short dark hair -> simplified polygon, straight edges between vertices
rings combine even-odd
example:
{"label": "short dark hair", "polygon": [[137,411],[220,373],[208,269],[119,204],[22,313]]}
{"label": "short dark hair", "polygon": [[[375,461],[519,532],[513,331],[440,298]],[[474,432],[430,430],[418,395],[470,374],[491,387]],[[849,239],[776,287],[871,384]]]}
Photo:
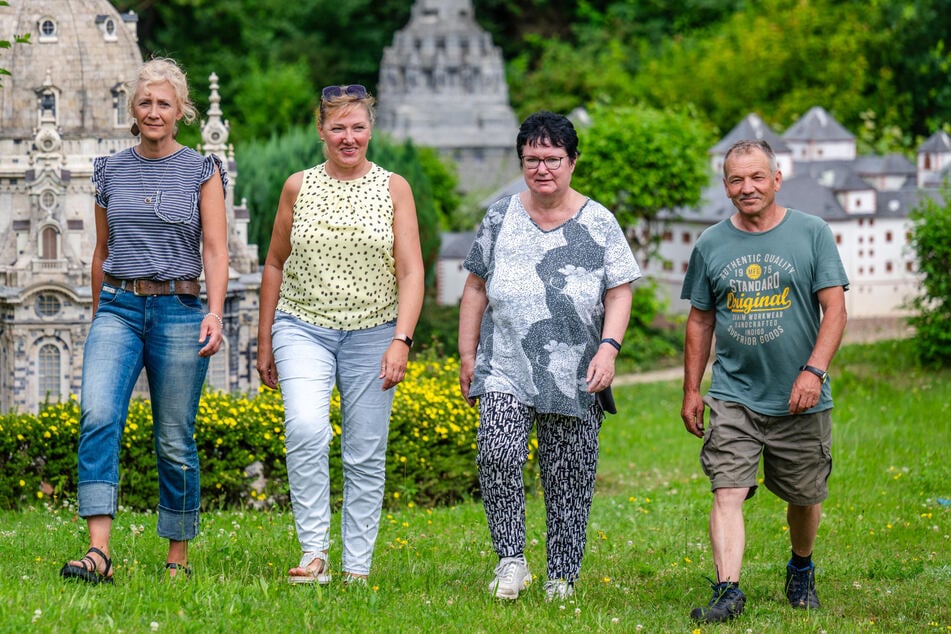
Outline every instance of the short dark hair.
{"label": "short dark hair", "polygon": [[729,158],[734,154],[738,154],[745,155],[757,150],[761,152],[766,156],[771,173],[775,174],[778,170],[778,166],[775,154],[771,147],[765,140],[759,139],[746,139],[735,142],[731,145],[724,156],[723,165],[723,176],[726,177],[726,164]]}
{"label": "short dark hair", "polygon": [[540,111],[528,116],[520,126],[516,141],[516,150],[520,162],[522,159],[524,146],[546,142],[555,147],[563,148],[566,152],[569,161],[574,162],[579,154],[578,147],[578,137],[574,126],[567,117],[547,111]]}

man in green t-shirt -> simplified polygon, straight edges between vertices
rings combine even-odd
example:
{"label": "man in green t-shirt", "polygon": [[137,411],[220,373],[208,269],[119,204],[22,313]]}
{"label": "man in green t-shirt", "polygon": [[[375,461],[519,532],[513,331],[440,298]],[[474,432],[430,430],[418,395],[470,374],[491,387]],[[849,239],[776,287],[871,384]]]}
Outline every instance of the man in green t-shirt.
{"label": "man in green t-shirt", "polygon": [[[700,457],[715,497],[710,517],[710,536],[717,577],[709,605],[693,609],[690,617],[701,622],[726,621],[742,613],[746,599],[738,584],[746,538],[741,505],[756,492],[758,463],[763,455],[765,486],[786,502],[792,554],[786,570],[786,595],[793,608],[816,609],[820,604],[816,591],[812,555],[831,468],[831,395],[827,371],[840,342],[847,321],[844,294],[849,284],[829,226],[818,217],[777,205],[775,198],[783,181],[773,151],[765,141],[739,141],[728,150],[724,162],[724,187],[737,212],[703,232],[694,247],[680,296],[691,303],[685,338],[684,396],[681,415],[688,432],[704,439]],[[705,397],[699,390],[715,336],[715,356],[711,386]],[[704,426],[704,407],[710,407],[709,425]]]}

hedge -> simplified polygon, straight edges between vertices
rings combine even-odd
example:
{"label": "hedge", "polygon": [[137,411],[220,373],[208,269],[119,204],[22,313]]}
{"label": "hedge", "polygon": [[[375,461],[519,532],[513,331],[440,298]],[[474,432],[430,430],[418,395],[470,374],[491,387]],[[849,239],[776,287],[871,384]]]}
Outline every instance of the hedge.
{"label": "hedge", "polygon": [[[397,387],[390,426],[387,460],[386,505],[391,508],[411,504],[426,506],[449,504],[478,497],[479,491],[475,459],[478,410],[467,405],[458,391],[458,359],[438,359],[431,353],[410,361],[404,381]],[[283,407],[280,393],[263,387],[257,393],[232,395],[207,390],[203,395],[195,425],[201,468],[202,505],[206,509],[289,505],[284,442]],[[37,414],[7,414],[0,417],[0,508],[13,509],[40,499],[74,500],[77,481],[76,453],[79,431],[79,402],[74,395],[64,402],[45,404]],[[155,509],[158,497],[150,405],[147,399],[132,400],[120,448],[120,506],[137,510]],[[339,396],[334,392],[331,404],[331,421],[334,432],[331,448],[331,494],[337,506],[342,497]],[[527,478],[537,469],[532,450]]]}

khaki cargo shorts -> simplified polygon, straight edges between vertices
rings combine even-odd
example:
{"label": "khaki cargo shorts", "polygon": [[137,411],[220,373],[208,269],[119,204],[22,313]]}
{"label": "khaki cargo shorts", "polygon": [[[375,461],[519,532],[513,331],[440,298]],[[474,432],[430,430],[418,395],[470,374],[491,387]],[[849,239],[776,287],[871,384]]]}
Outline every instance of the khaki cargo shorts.
{"label": "khaki cargo shorts", "polygon": [[831,447],[831,410],[808,414],[781,416],[770,416],[757,413],[738,403],[719,400],[706,395],[703,400],[710,410],[709,421],[705,433],[700,458],[702,468],[711,481],[711,490],[722,488],[751,488],[747,498],[754,496],[757,486],[757,472],[761,455],[764,468],[764,483],[769,490],[786,502],[804,506],[819,504],[828,497],[828,479],[832,470]]}

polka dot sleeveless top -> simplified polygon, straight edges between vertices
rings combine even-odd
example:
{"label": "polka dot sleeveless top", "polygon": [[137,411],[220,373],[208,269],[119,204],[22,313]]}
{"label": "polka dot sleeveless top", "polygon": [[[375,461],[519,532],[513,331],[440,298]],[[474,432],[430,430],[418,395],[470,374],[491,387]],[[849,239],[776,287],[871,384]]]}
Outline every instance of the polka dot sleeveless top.
{"label": "polka dot sleeveless top", "polygon": [[300,192],[294,206],[290,240],[291,252],[284,265],[278,309],[317,326],[346,331],[375,327],[393,320],[397,317],[397,288],[393,250],[393,205],[388,186],[391,173],[373,163],[367,175],[353,180],[337,180],[326,174],[325,163],[305,171]]}

